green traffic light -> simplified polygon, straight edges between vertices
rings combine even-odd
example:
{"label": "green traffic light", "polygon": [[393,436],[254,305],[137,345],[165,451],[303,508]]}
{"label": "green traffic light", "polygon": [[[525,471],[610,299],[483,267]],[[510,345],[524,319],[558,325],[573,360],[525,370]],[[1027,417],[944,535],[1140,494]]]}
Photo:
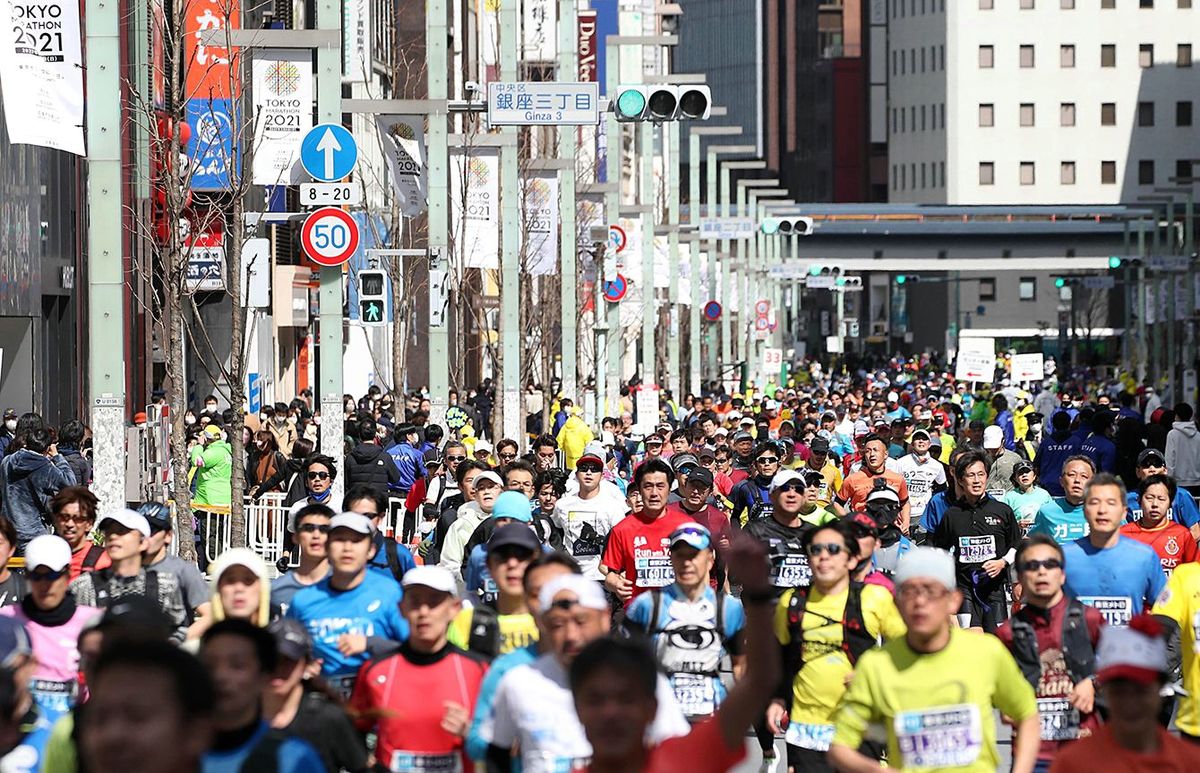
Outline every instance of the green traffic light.
{"label": "green traffic light", "polygon": [[765,218],[761,224],[761,230],[766,235],[773,235],[779,231],[779,221],[774,218]]}
{"label": "green traffic light", "polygon": [[629,89],[620,94],[617,101],[617,108],[621,115],[632,119],[640,117],[643,113],[646,107],[646,99],[644,95],[640,90],[634,89]]}
{"label": "green traffic light", "polygon": [[1055,284],[1056,288],[1061,288],[1066,285],[1066,281],[1063,277],[1059,277],[1055,279]]}
{"label": "green traffic light", "polygon": [[902,274],[901,275],[897,275],[896,279],[896,283],[899,285],[905,284],[907,280],[907,276]]}
{"label": "green traffic light", "polygon": [[1110,256],[1108,260],[1108,265],[1110,269],[1120,268],[1123,262],[1121,258],[1117,256]]}
{"label": "green traffic light", "polygon": [[846,284],[847,278],[838,276],[835,281],[838,286],[843,286]]}
{"label": "green traffic light", "polygon": [[809,273],[813,276],[819,276],[821,273],[821,266],[810,266]]}

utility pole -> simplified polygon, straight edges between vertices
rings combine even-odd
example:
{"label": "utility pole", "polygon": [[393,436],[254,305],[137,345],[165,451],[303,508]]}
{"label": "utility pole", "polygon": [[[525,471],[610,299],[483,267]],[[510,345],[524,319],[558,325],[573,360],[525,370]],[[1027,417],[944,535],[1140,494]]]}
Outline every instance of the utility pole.
{"label": "utility pole", "polygon": [[[559,126],[558,131],[558,157],[566,162],[559,171],[560,271],[561,346],[562,391],[580,405],[580,396],[577,392],[577,333],[578,315],[577,258],[578,242],[576,214],[576,138],[578,130],[575,126]],[[575,0],[559,0],[559,63],[558,82],[574,82],[578,80],[577,52],[577,5]]]}
{"label": "utility pole", "polygon": [[[449,267],[448,162],[447,115],[430,112],[427,123],[428,223],[427,240],[430,258],[429,272],[431,280],[438,276],[445,277]],[[447,0],[426,0],[425,30],[427,67],[427,96],[430,101],[445,101],[448,96],[447,23]],[[428,341],[431,412],[430,423],[444,422],[449,390],[449,321],[444,309],[431,308]],[[430,292],[430,303],[443,302],[439,294]]]}
{"label": "utility pole", "polygon": [[[521,368],[522,331],[520,325],[520,232],[522,191],[519,177],[518,158],[518,135],[515,126],[501,129],[501,136],[505,140],[500,155],[501,228],[501,285],[500,289],[502,346],[500,389],[503,401],[502,435],[508,438],[518,439],[522,436],[520,419],[521,391],[520,382]],[[500,35],[500,79],[505,82],[519,81],[518,65],[519,7],[515,2],[500,3],[499,15]]]}
{"label": "utility pole", "polygon": [[658,384],[656,369],[656,328],[658,319],[655,284],[655,256],[654,209],[655,196],[653,173],[654,143],[654,123],[647,121],[640,123],[640,194],[642,242],[642,288],[643,308],[641,338],[642,345],[641,368],[642,385]]}

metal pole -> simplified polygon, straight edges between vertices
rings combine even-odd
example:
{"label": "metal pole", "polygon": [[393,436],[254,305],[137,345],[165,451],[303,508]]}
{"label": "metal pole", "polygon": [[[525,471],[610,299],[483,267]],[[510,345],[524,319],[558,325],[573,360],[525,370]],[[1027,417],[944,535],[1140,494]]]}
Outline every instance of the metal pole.
{"label": "metal pole", "polygon": [[1137,245],[1137,254],[1142,260],[1143,265],[1137,267],[1136,301],[1138,312],[1137,329],[1137,346],[1138,360],[1137,367],[1138,381],[1145,381],[1148,371],[1148,353],[1149,355],[1146,324],[1147,305],[1146,280],[1146,269],[1144,264],[1148,256],[1146,240],[1146,222],[1144,218],[1138,220]]}
{"label": "metal pole", "polygon": [[[721,240],[721,303],[722,307],[721,322],[721,353],[718,370],[720,374],[733,363],[732,338],[733,334],[731,301],[732,297],[730,262],[730,244],[728,240]],[[723,167],[720,171],[720,217],[728,217],[730,213],[730,170]]]}
{"label": "metal pole", "polygon": [[[701,331],[701,311],[705,301],[705,290],[700,283],[700,244],[696,234],[690,242],[691,276],[691,306],[689,310],[690,348],[689,354],[690,382],[690,391],[698,397],[702,391],[701,360],[702,356]],[[689,223],[694,229],[698,229],[700,218],[700,137],[693,131],[689,136]]]}
{"label": "metal pole", "polygon": [[[1121,337],[1121,362],[1123,370],[1132,370],[1132,351],[1130,330],[1132,323],[1132,304],[1134,291],[1130,281],[1131,273],[1130,267],[1127,263],[1122,270],[1124,305],[1123,335]],[[1124,220],[1123,225],[1123,249],[1122,256],[1127,258],[1130,254],[1131,242],[1131,230],[1129,220]]]}
{"label": "metal pole", "polygon": [[[669,226],[667,271],[669,276],[667,341],[668,351],[668,369],[667,380],[674,400],[679,404],[682,378],[680,363],[680,311],[677,262],[679,251],[680,192],[680,125],[676,122],[670,122],[664,125],[668,163],[663,166],[668,179],[667,221]],[[694,273],[689,281],[695,285]]]}
{"label": "metal pole", "polygon": [[640,179],[639,204],[647,208],[641,212],[642,244],[642,290],[643,306],[641,338],[642,352],[640,367],[642,384],[657,384],[655,336],[657,319],[656,296],[654,285],[655,245],[653,208],[654,202],[653,160],[654,152],[654,123],[647,121],[639,124],[640,155]]}
{"label": "metal pole", "polygon": [[[558,156],[570,162],[559,173],[560,260],[561,352],[562,386],[564,394],[579,402],[577,391],[577,344],[578,304],[576,195],[576,127],[558,127]],[[559,82],[574,82],[578,80],[577,61],[577,13],[575,0],[559,0]],[[596,416],[597,426],[601,417]]]}
{"label": "metal pole", "polygon": [[[722,309],[720,323],[712,326],[709,339],[707,370],[709,379],[721,380],[720,356],[726,346],[725,319],[730,312],[726,307],[726,293],[728,276],[723,273],[725,260],[721,255],[723,250],[722,243],[713,240],[708,243],[708,259],[710,291],[710,297],[717,300]],[[717,155],[710,144],[706,158],[706,195],[705,199],[706,215],[711,216],[717,215],[718,189],[718,180]]]}
{"label": "metal pole", "polygon": [[[521,186],[518,171],[516,128],[504,128],[501,133],[506,141],[501,150],[501,214],[502,220],[501,245],[501,286],[500,290],[502,343],[501,374],[503,393],[502,431],[505,438],[519,439],[521,435],[520,407],[521,348],[520,311],[520,258]],[[519,8],[517,3],[501,3],[499,13],[500,39],[500,76],[502,81],[513,82],[518,81],[518,58]]]}
{"label": "metal pole", "polygon": [[[435,261],[439,270],[449,273],[449,238],[450,226],[448,209],[449,189],[447,118],[444,114],[431,113],[428,122],[428,242],[433,270]],[[428,64],[427,91],[429,100],[444,100],[448,97],[447,0],[426,0],[426,45]],[[449,390],[449,314],[440,314],[438,325],[430,324],[428,338],[429,354],[428,359],[431,408],[430,423],[444,422]]]}
{"label": "metal pole", "polygon": [[[1193,259],[1195,241],[1194,222],[1194,194],[1190,189],[1186,194],[1184,228],[1184,244],[1183,253],[1187,259],[1186,283],[1185,288],[1187,292],[1194,295],[1195,287],[1195,263]],[[1195,312],[1186,319],[1184,333],[1185,337],[1184,368],[1195,371],[1196,365]],[[1195,392],[1183,395],[1181,399],[1195,405]]]}
{"label": "metal pole", "polygon": [[[618,415],[616,407],[619,403],[620,385],[622,372],[621,359],[623,337],[620,323],[619,304],[604,303],[605,309],[598,308],[597,313],[607,313],[606,391],[606,408],[600,415]],[[606,179],[612,188],[606,195],[605,206],[605,216],[612,225],[619,222],[621,169],[620,159],[622,142],[621,129],[614,112],[610,111],[605,114],[606,146],[605,161]],[[616,94],[619,86],[619,48],[614,45],[605,45],[606,73],[605,94],[611,98]]]}
{"label": "metal pole", "polygon": [[[1175,282],[1180,275],[1172,272],[1164,276],[1163,287],[1167,294],[1166,335],[1166,348],[1164,352],[1164,361],[1168,382],[1168,389],[1174,401],[1179,401],[1177,374],[1177,366],[1178,362],[1175,331],[1176,323],[1176,295]],[[1166,202],[1166,228],[1164,234],[1166,241],[1166,254],[1177,255],[1179,245],[1174,226],[1174,198]]]}

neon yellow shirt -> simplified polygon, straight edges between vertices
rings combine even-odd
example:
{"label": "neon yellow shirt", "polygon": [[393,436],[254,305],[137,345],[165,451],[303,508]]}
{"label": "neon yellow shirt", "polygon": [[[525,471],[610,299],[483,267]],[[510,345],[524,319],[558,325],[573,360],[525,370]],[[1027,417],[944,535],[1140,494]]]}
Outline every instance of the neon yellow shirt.
{"label": "neon yellow shirt", "polygon": [[1200,563],[1186,563],[1178,565],[1173,571],[1152,610],[1152,614],[1165,616],[1174,620],[1181,629],[1182,668],[1183,684],[1188,693],[1180,697],[1176,722],[1179,729],[1190,735],[1200,735],[1200,697],[1196,696],[1200,688],[1200,655],[1197,651],[1200,622]]}
{"label": "neon yellow shirt", "polygon": [[948,645],[936,654],[917,654],[902,637],[863,655],[836,715],[834,743],[857,749],[869,723],[880,723],[887,729],[890,765],[906,771],[954,771],[995,773],[999,764],[993,708],[1019,722],[1037,713],[1034,691],[1003,644],[992,635],[952,628]]}
{"label": "neon yellow shirt", "polygon": [[[532,614],[527,613],[512,615],[497,615],[499,625],[500,643],[497,655],[506,654],[538,641],[538,630]],[[450,643],[464,650],[469,648],[471,626],[474,609],[470,607],[464,607],[451,623],[447,633],[447,638]]]}

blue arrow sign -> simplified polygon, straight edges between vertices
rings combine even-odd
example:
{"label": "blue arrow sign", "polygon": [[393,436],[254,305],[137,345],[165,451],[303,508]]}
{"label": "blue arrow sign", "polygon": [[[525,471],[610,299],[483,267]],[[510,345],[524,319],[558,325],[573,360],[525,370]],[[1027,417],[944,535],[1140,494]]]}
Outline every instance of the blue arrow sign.
{"label": "blue arrow sign", "polygon": [[305,171],[316,180],[324,182],[334,182],[343,179],[349,175],[357,162],[358,152],[357,144],[350,132],[340,125],[331,123],[324,123],[315,126],[306,133],[301,143],[301,163]]}

